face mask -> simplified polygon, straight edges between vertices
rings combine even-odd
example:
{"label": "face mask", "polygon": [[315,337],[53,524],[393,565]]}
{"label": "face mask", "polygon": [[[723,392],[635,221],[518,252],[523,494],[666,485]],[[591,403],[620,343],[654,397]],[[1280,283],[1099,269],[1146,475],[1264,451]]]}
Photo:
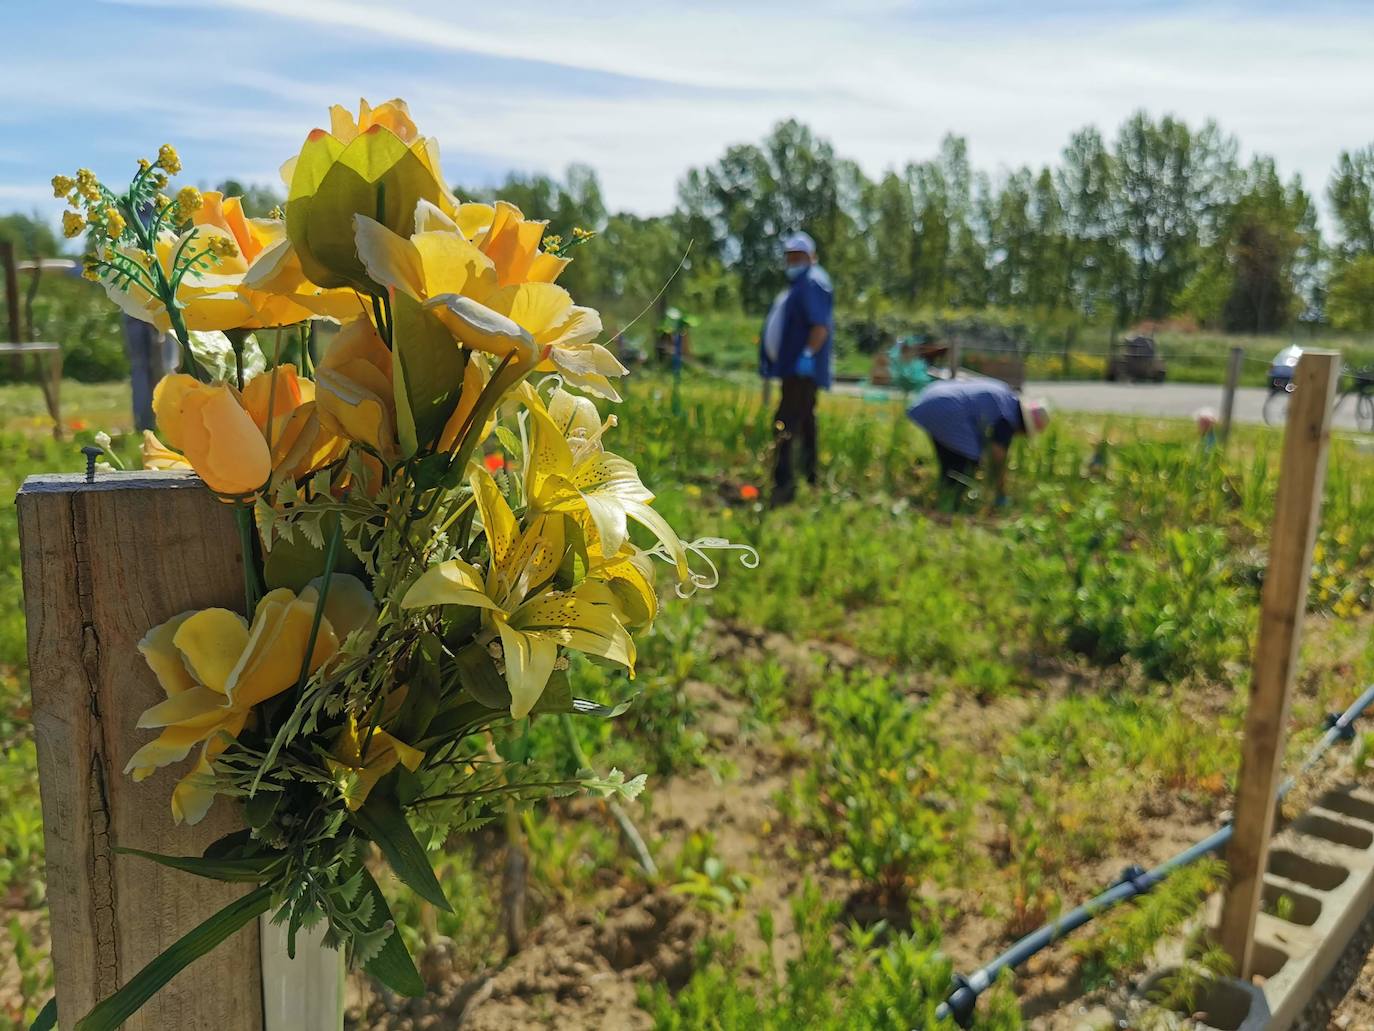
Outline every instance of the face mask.
{"label": "face mask", "polygon": [[790,266],[786,267],[785,272],[788,280],[794,282],[804,275],[809,267],[805,265],[799,265],[797,266]]}

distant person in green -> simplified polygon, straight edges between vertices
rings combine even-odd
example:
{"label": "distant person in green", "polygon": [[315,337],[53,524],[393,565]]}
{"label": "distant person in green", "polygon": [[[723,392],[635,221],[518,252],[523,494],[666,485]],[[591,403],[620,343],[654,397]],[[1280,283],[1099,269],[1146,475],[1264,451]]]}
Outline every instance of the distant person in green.
{"label": "distant person in green", "polygon": [[768,314],[760,340],[759,370],[763,378],[781,380],[780,402],[775,417],[775,457],[771,503],[775,505],[789,503],[796,494],[796,475],[793,465],[793,441],[799,442],[802,473],[813,486],[818,478],[816,404],[819,389],[828,389],[831,383],[833,319],[833,286],[818,262],[815,242],[806,232],[790,233],[783,242],[787,286],[777,295]]}

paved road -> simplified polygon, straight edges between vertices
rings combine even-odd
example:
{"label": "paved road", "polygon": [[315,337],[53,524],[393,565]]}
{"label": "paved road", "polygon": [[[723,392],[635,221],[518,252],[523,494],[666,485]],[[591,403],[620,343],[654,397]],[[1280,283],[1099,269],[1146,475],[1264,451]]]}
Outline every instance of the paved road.
{"label": "paved road", "polygon": [[[1190,418],[1201,407],[1220,408],[1222,391],[1220,386],[1180,383],[1148,384],[1126,384],[1099,382],[1029,382],[1024,387],[1025,396],[1046,398],[1052,407],[1062,410],[1176,418]],[[1233,418],[1238,423],[1263,424],[1263,406],[1269,392],[1262,388],[1240,388],[1237,392]],[[1357,431],[1354,398],[1338,406],[1333,426],[1340,430]],[[847,392],[865,392],[873,390],[865,385],[839,384],[836,389]]]}

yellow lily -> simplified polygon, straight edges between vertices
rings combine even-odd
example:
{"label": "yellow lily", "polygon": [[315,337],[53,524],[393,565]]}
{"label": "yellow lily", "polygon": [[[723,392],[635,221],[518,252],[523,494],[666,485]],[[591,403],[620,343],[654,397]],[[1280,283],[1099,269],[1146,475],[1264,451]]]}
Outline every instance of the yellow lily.
{"label": "yellow lily", "polygon": [[[182,613],[149,631],[138,647],[168,697],[141,714],[139,728],[161,728],[161,734],[134,753],[124,770],[141,781],[159,768],[184,760],[194,746],[201,745],[201,754],[193,770],[178,782],[171,799],[175,820],[195,824],[206,814],[214,796],[212,772],[215,760],[246,725],[254,706],[292,687],[299,675],[319,597],[313,583],[297,595],[286,588],[270,592],[259,601],[251,626],[237,613],[218,608]],[[375,618],[375,604],[365,586],[350,575],[334,575],[309,666],[312,673],[337,653],[340,641]]]}
{"label": "yellow lily", "polygon": [[355,811],[363,805],[375,784],[399,764],[414,772],[423,760],[424,753],[406,744],[380,728],[375,728],[367,744],[365,758],[363,754],[363,745],[355,717],[350,713],[346,724],[336,739],[327,762],[330,770],[336,775],[347,809]]}
{"label": "yellow lily", "polygon": [[142,434],[141,452],[144,469],[155,470],[192,470],[191,463],[181,454],[165,446],[152,430],[144,430]]}
{"label": "yellow lily", "polygon": [[523,396],[529,414],[530,444],[525,453],[524,479],[525,495],[531,516],[559,512],[574,516],[585,529],[594,529],[596,543],[602,555],[617,556],[628,541],[628,521],[633,520],[653,533],[675,565],[680,581],[687,581],[689,574],[686,550],[676,532],[651,506],[654,496],[642,483],[633,463],[602,448],[601,437],[614,423],[609,419],[603,426],[588,402],[556,389],[547,408],[531,388]]}
{"label": "yellow lily", "polygon": [[481,608],[484,629],[495,632],[502,646],[505,677],[511,693],[511,715],[518,719],[528,714],[539,699],[556,665],[560,645],[609,659],[633,671],[636,649],[621,621],[614,596],[605,582],[587,578],[571,590],[557,590],[547,585],[563,559],[564,545],[561,517],[535,519],[523,532],[490,473],[477,465],[470,476],[491,559],[485,575],[477,567],[459,558],[432,565],[415,581],[402,600],[403,609],[451,604]]}
{"label": "yellow lily", "polygon": [[393,387],[392,355],[368,318],[359,318],[345,326],[332,343],[316,369],[316,401],[323,425],[338,435],[366,446],[387,462],[393,462],[399,455],[396,424],[396,403]]}

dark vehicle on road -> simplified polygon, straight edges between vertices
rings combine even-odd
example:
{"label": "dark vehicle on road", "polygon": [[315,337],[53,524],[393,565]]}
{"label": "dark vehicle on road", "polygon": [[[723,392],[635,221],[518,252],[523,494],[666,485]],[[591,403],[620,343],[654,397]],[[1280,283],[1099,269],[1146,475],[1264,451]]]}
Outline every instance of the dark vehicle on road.
{"label": "dark vehicle on road", "polygon": [[1165,362],[1159,353],[1155,340],[1147,336],[1134,336],[1122,341],[1109,360],[1106,377],[1109,382],[1150,382],[1159,383],[1165,381],[1166,371]]}

